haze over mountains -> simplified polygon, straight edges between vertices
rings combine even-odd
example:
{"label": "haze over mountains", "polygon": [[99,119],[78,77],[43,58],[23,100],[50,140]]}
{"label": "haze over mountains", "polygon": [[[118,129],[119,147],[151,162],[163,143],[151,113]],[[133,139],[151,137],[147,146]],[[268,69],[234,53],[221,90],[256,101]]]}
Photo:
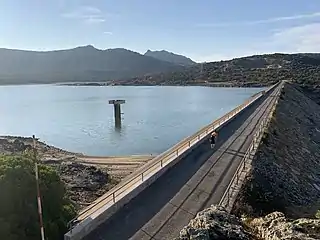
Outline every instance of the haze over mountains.
{"label": "haze over mountains", "polygon": [[65,82],[82,82],[105,81],[115,79],[121,79],[158,73],[182,70],[183,66],[172,62],[177,62],[172,54],[171,59],[167,61],[159,60],[158,58],[140,54],[129,50],[119,48],[115,49],[99,50],[88,44],[88,46],[78,47],[73,49],[43,52],[5,49],[0,49],[0,84],[46,83]]}

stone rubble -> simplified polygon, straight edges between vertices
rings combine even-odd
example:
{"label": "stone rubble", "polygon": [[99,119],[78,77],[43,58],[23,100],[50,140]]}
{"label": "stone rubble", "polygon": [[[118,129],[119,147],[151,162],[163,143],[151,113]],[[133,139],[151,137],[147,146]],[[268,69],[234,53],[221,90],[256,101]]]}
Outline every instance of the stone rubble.
{"label": "stone rubble", "polygon": [[240,219],[233,215],[228,213],[223,207],[212,205],[211,207],[198,213],[196,217],[190,221],[190,223],[181,230],[179,240],[237,240],[235,239],[244,240],[315,240],[320,239],[320,219],[307,219],[303,218],[294,220],[287,220],[282,212],[274,212],[260,218],[249,219],[245,218]]}
{"label": "stone rubble", "polygon": [[80,208],[87,205],[105,193],[111,187],[109,183],[111,180],[108,174],[100,169],[93,166],[88,166],[81,164],[73,162],[64,162],[60,164],[52,164],[52,166],[56,168],[62,180],[66,183],[67,193],[72,200],[77,203]]}
{"label": "stone rubble", "polygon": [[258,237],[267,240],[279,240],[277,239],[286,240],[313,240],[320,239],[320,219],[306,219],[304,218],[290,221],[286,219],[283,213],[279,212],[274,212],[265,216],[265,217],[253,219],[249,224],[251,228],[253,233]]}
{"label": "stone rubble", "polygon": [[189,224],[181,230],[180,235],[180,240],[212,240],[216,239],[227,240],[227,239],[234,240],[247,240],[251,239],[249,233],[245,231],[241,224],[241,220],[234,216],[228,213],[223,207],[217,206],[212,205],[211,207],[200,212],[199,212],[195,218],[191,220]]}

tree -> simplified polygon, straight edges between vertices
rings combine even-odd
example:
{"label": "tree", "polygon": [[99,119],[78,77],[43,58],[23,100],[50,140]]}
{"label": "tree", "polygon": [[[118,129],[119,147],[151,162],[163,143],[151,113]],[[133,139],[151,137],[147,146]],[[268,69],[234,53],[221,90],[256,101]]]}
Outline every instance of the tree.
{"label": "tree", "polygon": [[[40,240],[40,235],[39,218],[37,206],[37,200],[36,185],[34,167],[34,163],[31,157],[27,155],[19,156],[0,156],[0,239],[13,240]],[[45,231],[47,240],[53,240],[62,239],[64,234],[67,230],[67,224],[76,214],[75,208],[71,202],[66,196],[65,186],[54,169],[50,167],[39,164],[39,179],[42,202],[43,218]]]}

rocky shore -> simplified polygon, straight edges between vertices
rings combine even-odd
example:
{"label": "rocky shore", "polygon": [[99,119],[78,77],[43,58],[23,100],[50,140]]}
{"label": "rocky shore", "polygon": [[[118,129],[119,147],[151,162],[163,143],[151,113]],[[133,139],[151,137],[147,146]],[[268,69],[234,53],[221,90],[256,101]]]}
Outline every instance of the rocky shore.
{"label": "rocky shore", "polygon": [[[118,183],[125,175],[115,176],[108,173],[108,168],[104,166],[96,166],[93,164],[81,164],[79,158],[82,162],[85,156],[82,154],[69,152],[46,144],[38,140],[36,142],[36,150],[38,158],[43,163],[51,166],[55,168],[66,185],[68,195],[75,202],[79,209],[85,207],[97,198],[101,196]],[[27,150],[33,150],[33,138],[9,136],[2,136],[0,139],[0,154],[21,154]]]}
{"label": "rocky shore", "polygon": [[[80,210],[104,194],[136,169],[155,157],[151,155],[144,156],[98,157],[89,156],[79,153],[75,153],[60,149],[46,144],[36,139],[36,149],[37,157],[44,164],[54,167],[66,185],[67,193],[71,199],[75,202]],[[29,137],[11,136],[0,136],[0,154],[4,154],[8,155],[13,154],[21,154],[28,150],[33,152],[33,139]]]}

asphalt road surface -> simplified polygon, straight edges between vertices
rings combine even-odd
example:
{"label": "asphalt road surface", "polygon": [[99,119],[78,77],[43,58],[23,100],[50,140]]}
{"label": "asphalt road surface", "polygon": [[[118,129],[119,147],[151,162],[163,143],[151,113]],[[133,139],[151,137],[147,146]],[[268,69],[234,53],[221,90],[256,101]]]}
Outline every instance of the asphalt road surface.
{"label": "asphalt road surface", "polygon": [[159,239],[173,239],[179,236],[180,231],[197,213],[213,204],[218,204],[223,194],[231,180],[241,160],[248,148],[253,138],[254,133],[258,126],[259,120],[269,112],[274,90],[252,105],[228,124],[218,131],[219,134],[215,148],[211,151],[209,141],[205,141],[184,158],[146,189],[116,213],[106,222],[101,225],[84,239],[92,240]]}

